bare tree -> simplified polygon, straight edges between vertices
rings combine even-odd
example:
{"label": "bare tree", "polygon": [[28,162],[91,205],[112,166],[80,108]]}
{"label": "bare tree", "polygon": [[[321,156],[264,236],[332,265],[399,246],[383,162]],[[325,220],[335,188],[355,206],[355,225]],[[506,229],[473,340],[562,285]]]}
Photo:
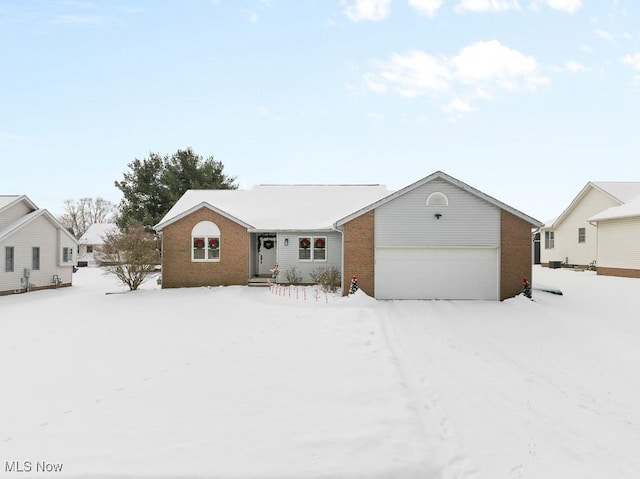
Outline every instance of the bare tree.
{"label": "bare tree", "polygon": [[100,252],[96,253],[96,258],[105,269],[107,273],[113,275],[131,290],[137,290],[139,286],[145,282],[154,271],[160,260],[160,255],[157,245],[156,236],[146,231],[142,225],[133,225],[125,232],[115,231],[107,232],[104,238],[105,243]]}
{"label": "bare tree", "polygon": [[110,223],[115,221],[116,204],[100,197],[92,198],[87,197],[76,200],[67,199],[64,203],[64,214],[59,217],[60,222],[78,238],[82,236],[92,224],[99,223]]}

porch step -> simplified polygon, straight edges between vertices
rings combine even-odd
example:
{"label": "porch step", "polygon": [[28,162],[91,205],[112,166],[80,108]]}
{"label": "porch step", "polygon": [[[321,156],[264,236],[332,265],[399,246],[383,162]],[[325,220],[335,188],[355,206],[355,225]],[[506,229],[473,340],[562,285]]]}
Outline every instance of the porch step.
{"label": "porch step", "polygon": [[253,277],[248,280],[247,284],[248,286],[259,287],[267,287],[272,280],[272,278],[270,277]]}

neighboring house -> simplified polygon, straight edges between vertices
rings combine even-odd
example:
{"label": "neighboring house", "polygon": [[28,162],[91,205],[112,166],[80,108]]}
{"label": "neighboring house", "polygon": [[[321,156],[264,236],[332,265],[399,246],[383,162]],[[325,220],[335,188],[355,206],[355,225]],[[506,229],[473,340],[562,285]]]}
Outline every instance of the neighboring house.
{"label": "neighboring house", "polygon": [[110,223],[97,223],[90,226],[84,234],[79,238],[78,265],[81,266],[95,265],[94,252],[98,252],[104,244],[104,239],[107,234],[119,231],[117,225]]}
{"label": "neighboring house", "polygon": [[[599,270],[602,265],[602,252],[600,248],[602,229],[600,225],[589,220],[606,210],[621,206],[640,195],[640,182],[589,182],[578,194],[561,215],[541,228],[541,262],[543,266],[566,266],[583,268],[595,264],[598,268],[600,274],[604,274],[604,270]],[[625,264],[624,255],[619,255],[620,260],[615,264]]]}
{"label": "neighboring house", "polygon": [[531,228],[541,226],[540,222],[442,172],[437,172],[393,194],[380,185],[351,185],[261,186],[248,190],[189,190],[154,228],[162,237],[162,287],[209,286],[246,284],[251,277],[270,276],[276,262],[280,272],[276,281],[285,282],[285,271],[293,266],[302,273],[304,282],[311,282],[310,272],[320,267],[337,266],[342,272],[343,293],[348,290],[351,276],[357,276],[359,287],[368,294],[380,299],[506,299],[522,292],[522,278],[531,278],[532,266]]}
{"label": "neighboring house", "polygon": [[599,213],[590,218],[589,221],[597,226],[597,273],[603,275],[640,278],[640,194],[633,199],[620,206],[614,206]]}
{"label": "neighboring house", "polygon": [[77,240],[45,209],[40,209],[25,195],[0,196],[0,252],[1,256],[0,271],[0,295],[72,285],[72,273],[76,258]]}

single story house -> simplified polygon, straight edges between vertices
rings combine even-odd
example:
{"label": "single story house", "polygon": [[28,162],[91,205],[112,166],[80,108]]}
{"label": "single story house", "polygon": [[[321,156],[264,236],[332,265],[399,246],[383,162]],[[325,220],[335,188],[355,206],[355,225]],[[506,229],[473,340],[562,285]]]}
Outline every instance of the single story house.
{"label": "single story house", "polygon": [[154,228],[162,236],[162,288],[246,284],[251,277],[270,276],[276,265],[279,272],[276,281],[285,282],[287,268],[295,268],[302,274],[304,282],[311,282],[310,272],[321,267],[334,266],[340,269],[344,294],[348,291],[351,276],[357,276],[360,289],[377,299],[473,299],[502,300],[521,293],[523,278],[531,278],[532,266],[531,228],[542,226],[539,221],[444,173],[438,171],[396,192],[391,192],[381,185],[335,185],[257,186],[250,190],[191,190],[186,192]]}
{"label": "single story house", "polygon": [[640,195],[622,205],[609,208],[591,217],[588,222],[597,226],[597,271],[599,275],[618,276],[640,278]]}
{"label": "single story house", "polygon": [[2,257],[0,269],[0,295],[3,295],[64,286],[72,286],[72,273],[76,258],[77,241],[73,235],[50,213],[45,209],[40,209],[25,195],[0,196],[0,253]]}
{"label": "single story house", "polygon": [[79,245],[78,254],[78,265],[81,266],[95,265],[94,252],[98,252],[103,245],[105,236],[110,233],[119,231],[117,225],[112,223],[94,223],[87,230],[78,240]]}
{"label": "single story house", "polygon": [[[603,226],[610,228],[615,224],[610,222],[605,225],[605,219],[614,219],[598,215],[608,210],[613,216],[618,216],[613,211],[640,196],[640,182],[588,182],[559,217],[547,222],[540,230],[542,246],[541,251],[541,265],[557,267],[564,266],[584,268],[597,264],[598,274],[607,274],[605,264],[618,266],[608,266],[619,269],[633,269],[633,266],[627,263],[628,257],[620,250],[615,255],[617,259],[613,263],[601,248],[603,244]],[[593,221],[594,217],[603,221]],[[623,233],[621,229],[618,234]]]}

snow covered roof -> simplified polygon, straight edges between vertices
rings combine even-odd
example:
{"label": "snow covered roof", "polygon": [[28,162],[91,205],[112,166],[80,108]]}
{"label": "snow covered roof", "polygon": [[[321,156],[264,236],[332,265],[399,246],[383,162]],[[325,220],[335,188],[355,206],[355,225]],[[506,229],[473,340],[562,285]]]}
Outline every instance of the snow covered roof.
{"label": "snow covered roof", "polygon": [[[640,182],[588,182],[562,213],[551,222],[547,222],[543,228],[549,230],[557,228],[564,219],[580,202],[585,195],[593,188],[597,189],[621,205],[623,205],[634,198],[640,195]],[[615,206],[610,209],[618,208]]]}
{"label": "snow covered roof", "polygon": [[294,230],[328,230],[339,219],[383,198],[390,193],[384,185],[260,185],[248,190],[188,190],[154,228],[158,231],[181,218],[202,207],[207,207],[253,230],[271,230],[275,231]]}
{"label": "snow covered roof", "polygon": [[100,245],[104,244],[104,238],[107,233],[114,231],[118,231],[117,225],[110,223],[96,223],[91,225],[85,233],[78,240],[80,244],[96,245]]}
{"label": "snow covered roof", "polygon": [[609,208],[588,219],[590,221],[597,222],[606,220],[627,218],[640,217],[640,195],[639,195],[622,205]]}
{"label": "snow covered roof", "polygon": [[640,195],[640,182],[593,182],[591,183],[622,203],[626,203]]}
{"label": "snow covered roof", "polygon": [[26,195],[0,195],[0,211],[6,207],[19,201],[25,201],[30,208],[34,210],[38,208],[36,206]]}

